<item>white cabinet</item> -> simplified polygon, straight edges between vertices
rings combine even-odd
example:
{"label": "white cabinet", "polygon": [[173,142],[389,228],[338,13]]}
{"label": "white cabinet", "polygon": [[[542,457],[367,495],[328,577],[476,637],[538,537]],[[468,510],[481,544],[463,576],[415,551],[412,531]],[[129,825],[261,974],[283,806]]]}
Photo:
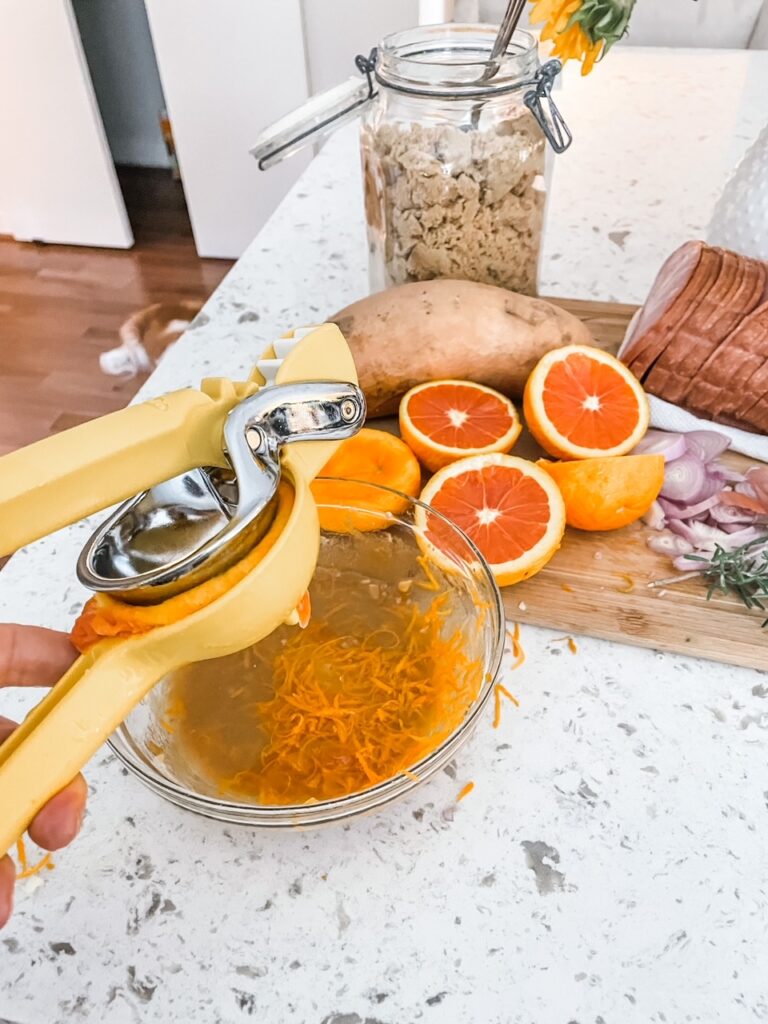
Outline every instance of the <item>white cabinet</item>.
{"label": "white cabinet", "polygon": [[374,46],[382,35],[417,23],[419,0],[393,0],[377,5],[353,0],[159,0],[146,0],[154,45],[171,122],[197,249],[202,256],[238,257],[309,162],[310,149],[263,173],[248,152],[262,128],[305,101],[310,93],[323,90],[354,73],[353,56]]}
{"label": "white cabinet", "polygon": [[153,41],[174,138],[197,249],[201,256],[238,257],[311,158],[304,154],[268,174],[260,172],[248,151],[261,128],[304,101],[308,94],[300,0],[146,0]]}
{"label": "white cabinet", "polygon": [[[151,125],[163,97],[169,114],[197,251],[201,256],[233,258],[240,256],[312,157],[310,149],[263,173],[248,152],[262,128],[317,93],[352,74],[355,54],[371,49],[383,35],[417,24],[420,0],[392,0],[376,4],[359,0],[120,0],[77,0],[79,16],[112,145],[110,153],[70,0],[0,0],[0,137],[4,142],[0,168],[0,230],[21,238],[89,245],[129,246],[133,241],[114,170],[113,157],[129,163],[165,163],[155,139],[132,138],[133,125]],[[141,7],[146,6],[162,92],[159,88]]]}
{"label": "white cabinet", "polygon": [[361,53],[367,55],[383,36],[419,24],[420,0],[389,0],[375,4],[358,0],[303,0],[303,7],[310,89],[314,93],[330,88],[354,73],[354,57]]}
{"label": "white cabinet", "polygon": [[0,230],[19,239],[98,246],[129,247],[133,239],[95,98],[70,0],[3,0],[0,10],[0,137],[2,148],[0,159]]}

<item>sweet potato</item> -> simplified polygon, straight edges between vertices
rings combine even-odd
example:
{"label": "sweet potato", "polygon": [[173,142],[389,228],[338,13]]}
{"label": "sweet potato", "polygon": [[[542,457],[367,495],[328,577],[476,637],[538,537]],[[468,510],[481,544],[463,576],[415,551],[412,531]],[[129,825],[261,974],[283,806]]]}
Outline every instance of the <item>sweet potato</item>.
{"label": "sweet potato", "polygon": [[512,397],[521,395],[528,376],[539,359],[551,349],[568,344],[596,344],[586,326],[578,318],[549,302],[517,294],[502,288],[471,282],[441,279],[395,287],[361,300],[327,318],[338,325],[352,349],[360,382],[367,398],[369,418],[395,414],[400,397],[413,386],[424,381],[447,378],[473,380]]}

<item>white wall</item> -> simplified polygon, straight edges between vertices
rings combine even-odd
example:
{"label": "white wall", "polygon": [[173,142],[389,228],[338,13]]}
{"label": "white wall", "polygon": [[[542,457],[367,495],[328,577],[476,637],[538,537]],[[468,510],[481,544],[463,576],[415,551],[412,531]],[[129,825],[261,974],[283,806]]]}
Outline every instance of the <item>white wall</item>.
{"label": "white wall", "polygon": [[159,123],[159,114],[165,105],[143,0],[72,0],[107,136],[115,162],[132,165],[166,167],[169,162]]}
{"label": "white wall", "polygon": [[668,0],[641,0],[634,8],[626,43],[632,45],[658,45],[684,47],[746,48],[759,17],[764,0],[699,0],[695,3],[672,3]]}
{"label": "white wall", "polygon": [[[507,6],[507,0],[479,0],[478,4],[479,10],[479,17],[481,21],[495,24],[500,23]],[[529,25],[528,16],[529,5],[526,5],[519,23],[519,27],[527,29]]]}
{"label": "white wall", "polygon": [[260,172],[249,151],[261,129],[305,101],[308,96],[300,5],[299,0],[147,0],[149,20],[164,92],[172,125],[196,246],[200,256],[239,257],[309,161],[310,154],[302,154],[268,172]]}
{"label": "white wall", "polygon": [[[650,0],[639,0],[633,11],[629,33],[620,45],[745,48],[750,44],[754,47],[768,47],[768,0]],[[479,11],[481,20],[495,23],[499,22],[507,5],[507,0],[479,0]],[[527,9],[520,23],[521,27],[527,27]],[[458,4],[474,0],[457,0]]]}
{"label": "white wall", "polygon": [[3,230],[22,240],[38,239],[49,242],[121,247],[131,246],[133,240],[103,130],[69,0],[0,0],[0,206]]}
{"label": "white wall", "polygon": [[310,89],[311,93],[317,93],[338,84],[355,73],[354,58],[359,53],[368,54],[384,35],[417,25],[419,21],[419,0],[326,0],[302,0]]}

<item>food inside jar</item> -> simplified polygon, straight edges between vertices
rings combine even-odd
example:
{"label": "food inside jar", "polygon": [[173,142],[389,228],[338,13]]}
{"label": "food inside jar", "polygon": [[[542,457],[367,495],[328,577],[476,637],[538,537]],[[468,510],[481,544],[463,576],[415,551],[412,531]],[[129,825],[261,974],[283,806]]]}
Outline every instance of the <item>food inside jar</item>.
{"label": "food inside jar", "polygon": [[527,294],[535,294],[544,215],[545,141],[537,122],[526,108],[486,128],[472,129],[446,124],[383,121],[363,127],[362,142],[368,234],[373,263],[379,265],[380,279],[371,281],[375,289],[438,277],[455,278],[496,285]]}
{"label": "food inside jar", "polygon": [[[226,658],[195,664],[170,676],[153,698],[161,727],[149,745],[155,755],[162,754],[167,770],[197,791],[244,802],[265,805],[302,804],[347,796],[406,772],[440,745],[460,725],[481,688],[483,668],[475,640],[466,636],[466,610],[449,590],[437,591],[434,572],[429,568],[424,576],[391,582],[348,568],[319,567],[311,588],[312,617],[306,629],[284,626],[255,646]],[[387,543],[371,537],[370,545],[386,549]]]}

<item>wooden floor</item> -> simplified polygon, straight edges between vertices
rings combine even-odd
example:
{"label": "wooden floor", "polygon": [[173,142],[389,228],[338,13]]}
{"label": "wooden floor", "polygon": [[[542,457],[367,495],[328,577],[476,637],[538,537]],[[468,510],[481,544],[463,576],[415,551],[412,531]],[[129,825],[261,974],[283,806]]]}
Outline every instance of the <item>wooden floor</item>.
{"label": "wooden floor", "polygon": [[135,392],[138,382],[105,376],[99,369],[98,354],[115,346],[117,329],[130,314],[152,303],[183,298],[204,301],[230,268],[229,261],[199,259],[196,253],[181,187],[164,171],[125,169],[119,175],[137,244],[130,250],[111,250],[23,243],[0,239],[0,455],[65,428],[124,406]]}

